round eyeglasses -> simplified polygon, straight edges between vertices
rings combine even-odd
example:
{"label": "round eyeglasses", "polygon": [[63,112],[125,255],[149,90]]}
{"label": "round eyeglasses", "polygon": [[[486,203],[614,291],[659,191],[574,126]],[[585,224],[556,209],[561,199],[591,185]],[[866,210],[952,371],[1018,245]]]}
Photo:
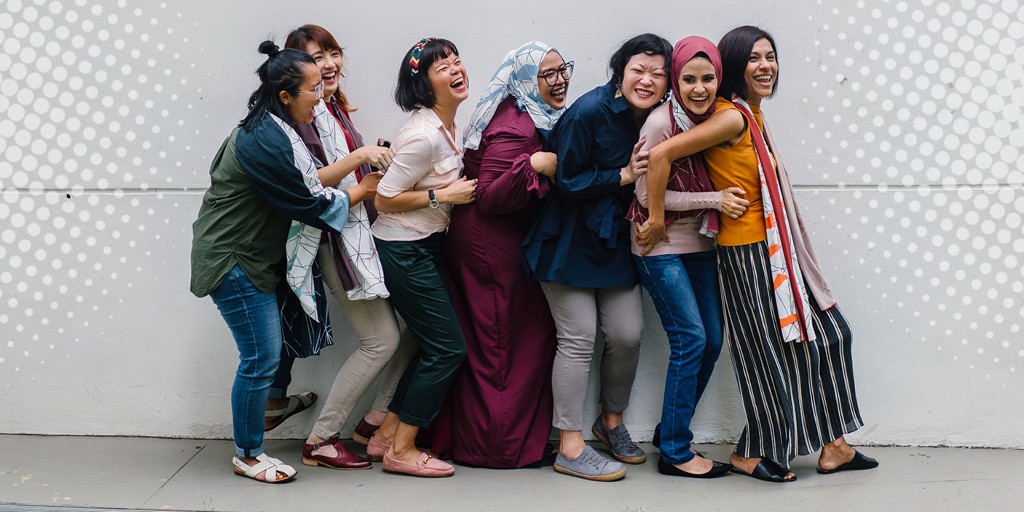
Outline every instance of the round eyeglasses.
{"label": "round eyeglasses", "polygon": [[551,69],[539,75],[547,85],[552,86],[557,85],[559,77],[567,81],[571,78],[574,66],[574,61],[570,61],[555,69]]}
{"label": "round eyeglasses", "polygon": [[322,98],[324,90],[324,83],[322,79],[315,87],[313,91],[303,90],[297,91],[300,93],[311,93],[315,94],[317,98]]}

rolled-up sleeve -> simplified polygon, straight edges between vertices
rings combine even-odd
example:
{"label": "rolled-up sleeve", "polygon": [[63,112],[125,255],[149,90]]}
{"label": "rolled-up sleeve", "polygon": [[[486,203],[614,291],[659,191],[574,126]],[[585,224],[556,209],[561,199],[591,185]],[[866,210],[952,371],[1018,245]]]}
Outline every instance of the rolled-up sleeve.
{"label": "rolled-up sleeve", "polygon": [[302,172],[296,167],[290,142],[285,134],[271,120],[267,119],[250,132],[243,129],[239,131],[236,143],[236,152],[239,163],[261,196],[273,207],[279,210],[287,217],[318,228],[341,232],[348,215],[349,202],[347,194],[332,188],[325,188],[323,194],[317,195],[313,194],[303,179]]}

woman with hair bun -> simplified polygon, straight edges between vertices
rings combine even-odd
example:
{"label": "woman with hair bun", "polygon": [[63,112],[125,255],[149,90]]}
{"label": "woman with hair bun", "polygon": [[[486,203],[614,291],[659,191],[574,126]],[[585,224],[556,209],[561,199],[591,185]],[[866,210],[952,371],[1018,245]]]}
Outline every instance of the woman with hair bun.
{"label": "woman with hair bun", "polygon": [[[236,474],[271,484],[293,479],[296,469],[264,453],[264,415],[270,387],[279,364],[282,345],[282,332],[278,298],[274,291],[284,277],[306,312],[315,318],[313,261],[322,231],[341,232],[349,218],[349,205],[373,196],[380,176],[369,176],[348,189],[327,188],[320,182],[314,158],[295,131],[295,126],[312,123],[323,93],[323,82],[317,65],[307,53],[291,49],[281,50],[271,41],[264,41],[258,49],[268,58],[256,71],[261,83],[248,100],[248,113],[222,144],[210,168],[211,181],[193,228],[191,291],[198,297],[212,297],[234,338],[240,359],[231,393],[232,415],[236,456],[232,459]],[[340,161],[321,169],[325,173],[344,177],[347,164]]]}

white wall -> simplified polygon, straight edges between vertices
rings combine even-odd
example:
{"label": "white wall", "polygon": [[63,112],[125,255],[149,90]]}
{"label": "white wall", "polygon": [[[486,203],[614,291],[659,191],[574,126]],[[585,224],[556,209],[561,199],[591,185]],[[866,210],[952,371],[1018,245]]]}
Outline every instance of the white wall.
{"label": "white wall", "polygon": [[[606,59],[621,41],[644,30],[658,32],[673,41],[696,32],[717,41],[732,26],[757,23],[773,32],[779,45],[782,89],[765,107],[799,188],[798,195],[841,305],[854,328],[857,382],[866,426],[852,438],[859,443],[1024,447],[1024,272],[1022,131],[1024,10],[1018,0],[905,1],[865,0],[854,2],[720,0],[713,11],[698,12],[706,3],[662,0],[640,3],[601,1],[535,2],[519,13],[505,13],[507,2],[280,2],[0,0],[0,368],[0,433],[230,437],[229,390],[237,352],[212,302],[188,294],[190,228],[208,180],[207,167],[216,147],[243,113],[260,59],[255,47],[270,33],[280,42],[291,27],[314,21],[332,29],[346,49],[347,91],[359,110],[354,118],[366,139],[393,135],[405,117],[389,99],[400,58],[411,44],[426,34],[447,37],[458,43],[472,79],[470,91],[480,91],[504,52],[529,39],[544,39],[577,63],[570,93],[573,98],[606,80]],[[648,303],[643,359],[627,421],[640,437],[648,436],[659,414],[666,348],[657,316]],[[695,419],[699,440],[734,440],[743,422],[727,351]],[[295,388],[326,392],[341,361],[352,348],[340,315],[335,315],[339,343],[316,359],[297,363]],[[304,436],[314,417],[307,413],[275,436]],[[466,102],[459,117],[467,121],[473,102]]]}

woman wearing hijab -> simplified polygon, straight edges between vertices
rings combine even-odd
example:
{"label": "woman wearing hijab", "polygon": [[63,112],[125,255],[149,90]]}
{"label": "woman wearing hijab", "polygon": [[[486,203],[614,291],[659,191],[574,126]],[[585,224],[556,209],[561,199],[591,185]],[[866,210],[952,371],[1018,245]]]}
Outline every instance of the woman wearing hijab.
{"label": "woman wearing hijab", "polygon": [[[716,193],[708,177],[702,156],[698,153],[671,162],[661,159],[649,161],[648,175],[640,177],[636,183],[636,197],[627,216],[639,228],[651,218],[665,227],[666,236],[649,244],[638,244],[636,229],[632,233],[632,249],[642,284],[652,298],[668,337],[670,352],[659,432],[661,453],[658,468],[661,473],[675,476],[710,478],[725,475],[731,466],[706,459],[689,447],[694,435],[689,426],[696,406],[708,382],[722,346],[722,320],[719,297],[714,238],[718,228],[718,210],[743,213],[746,201],[740,198],[742,191],[735,187]],[[654,110],[642,127],[640,138],[645,141],[644,149],[650,149],[673,136],[685,132],[712,116],[722,61],[713,42],[701,37],[688,37],[675,44],[672,59],[672,91],[669,101]]]}
{"label": "woman wearing hijab", "polygon": [[515,468],[538,463],[552,454],[548,443],[552,414],[550,374],[556,344],[554,325],[541,286],[521,276],[522,242],[530,226],[530,210],[549,192],[556,165],[556,154],[542,151],[545,139],[565,105],[572,63],[566,63],[556,49],[535,40],[509,52],[495,73],[477,105],[465,135],[465,176],[478,181],[476,202],[455,207],[444,245],[452,302],[459,317],[467,345],[467,359],[453,383],[440,419],[433,430],[435,451],[469,465],[494,468]]}

